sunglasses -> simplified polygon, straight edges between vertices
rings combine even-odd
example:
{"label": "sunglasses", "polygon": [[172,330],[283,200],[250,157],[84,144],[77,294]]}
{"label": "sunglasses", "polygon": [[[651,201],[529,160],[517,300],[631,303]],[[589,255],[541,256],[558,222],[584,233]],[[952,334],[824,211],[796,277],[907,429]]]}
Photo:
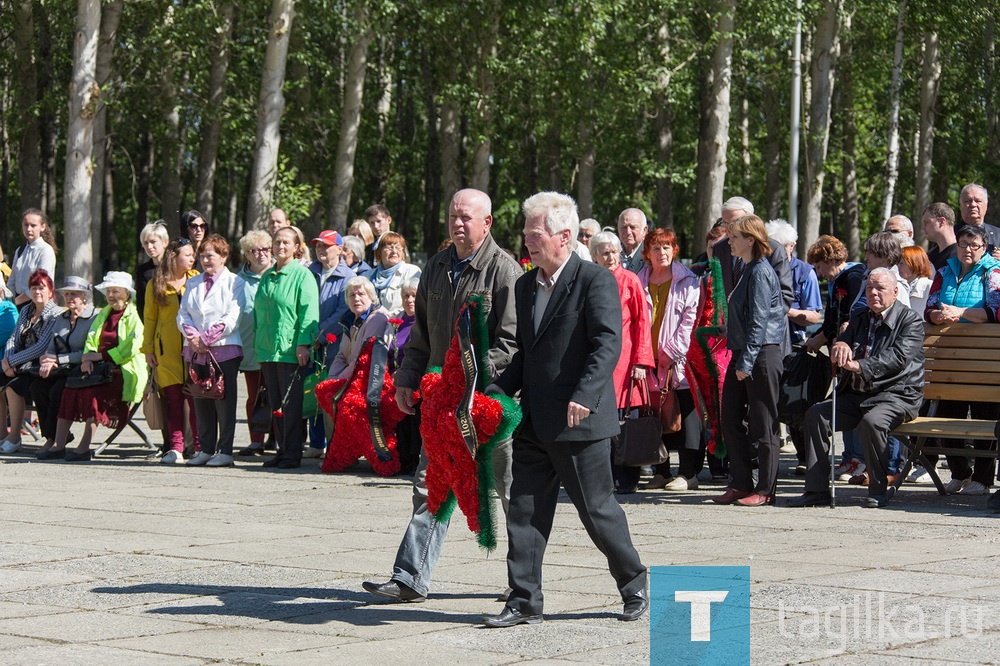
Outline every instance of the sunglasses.
{"label": "sunglasses", "polygon": [[207,224],[201,223],[193,223],[188,225],[188,228],[193,229],[203,229],[207,228]]}
{"label": "sunglasses", "polygon": [[177,238],[177,242],[179,246],[191,245],[193,243],[190,239],[181,237],[183,238]]}

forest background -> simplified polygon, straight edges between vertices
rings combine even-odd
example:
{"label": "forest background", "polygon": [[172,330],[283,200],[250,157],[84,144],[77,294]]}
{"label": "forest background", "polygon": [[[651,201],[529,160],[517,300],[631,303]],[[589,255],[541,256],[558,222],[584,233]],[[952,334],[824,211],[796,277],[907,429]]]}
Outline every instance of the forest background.
{"label": "forest background", "polygon": [[[27,206],[44,210],[60,235],[62,272],[94,277],[111,268],[132,268],[139,257],[138,232],[146,222],[163,218],[176,236],[181,211],[202,210],[211,227],[234,241],[278,205],[310,235],[325,227],[343,230],[372,203],[385,203],[413,250],[432,251],[444,237],[449,195],[464,185],[484,189],[494,198],[494,231],[504,246],[520,250],[519,202],[542,188],[571,193],[584,215],[610,226],[624,207],[640,206],[655,225],[676,227],[688,257],[699,251],[725,197],[742,194],[753,201],[762,217],[792,219],[800,230],[799,255],[819,233],[834,233],[859,257],[859,243],[891,213],[905,213],[916,221],[927,202],[946,201],[957,209],[960,186],[973,180],[1000,192],[1000,99],[997,92],[996,3],[865,0],[704,0],[578,0],[574,2],[393,0],[8,0],[0,4],[0,235],[8,260],[21,240],[19,218]],[[793,118],[802,124],[797,174],[790,169]],[[801,91],[792,99],[795,67],[801,70]],[[795,58],[796,26],[801,24],[801,56]],[[996,224],[1000,203],[993,204],[987,219]],[[796,209],[789,211],[790,189],[798,191]]]}

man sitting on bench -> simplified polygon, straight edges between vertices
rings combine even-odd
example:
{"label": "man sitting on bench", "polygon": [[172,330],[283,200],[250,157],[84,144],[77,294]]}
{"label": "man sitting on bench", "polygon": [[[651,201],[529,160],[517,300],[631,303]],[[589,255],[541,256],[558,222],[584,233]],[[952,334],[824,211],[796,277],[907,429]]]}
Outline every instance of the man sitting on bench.
{"label": "man sitting on bench", "polygon": [[[924,354],[923,349],[924,330],[920,315],[912,311],[896,298],[897,277],[888,269],[876,268],[869,274],[866,288],[867,308],[853,316],[847,329],[837,340],[831,350],[831,363],[845,372],[835,387],[837,391],[836,430],[841,431],[856,429],[865,448],[866,467],[870,472],[869,494],[864,505],[869,508],[879,508],[887,505],[896,488],[887,486],[888,463],[887,436],[894,428],[916,416],[923,397]],[[804,494],[787,502],[787,506],[796,507],[826,505],[831,502],[829,455],[833,401],[828,400],[811,407],[806,413],[805,424],[807,468]]]}

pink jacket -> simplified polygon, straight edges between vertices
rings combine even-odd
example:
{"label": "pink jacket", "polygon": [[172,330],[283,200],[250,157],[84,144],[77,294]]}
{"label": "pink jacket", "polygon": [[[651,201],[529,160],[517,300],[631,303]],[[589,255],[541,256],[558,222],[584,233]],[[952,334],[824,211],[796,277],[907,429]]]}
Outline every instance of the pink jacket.
{"label": "pink jacket", "polygon": [[[650,311],[645,302],[646,290],[635,274],[620,266],[613,273],[618,285],[622,309],[622,345],[620,357],[613,373],[613,377],[617,406],[622,409],[626,406],[628,389],[631,376],[631,368],[638,365],[647,368],[647,374],[654,365],[652,352]],[[631,404],[636,407],[646,402],[637,386],[633,391]]]}
{"label": "pink jacket", "polygon": [[[651,384],[655,390],[661,388],[666,378],[666,372],[672,365],[676,366],[674,382],[681,388],[689,388],[684,372],[684,367],[694,325],[696,321],[699,301],[698,278],[686,267],[676,260],[671,263],[672,280],[666,309],[660,329],[657,344],[657,353],[655,379]],[[646,298],[650,322],[652,321],[652,300],[648,290],[651,269],[647,264],[638,274],[638,278],[646,289]]]}

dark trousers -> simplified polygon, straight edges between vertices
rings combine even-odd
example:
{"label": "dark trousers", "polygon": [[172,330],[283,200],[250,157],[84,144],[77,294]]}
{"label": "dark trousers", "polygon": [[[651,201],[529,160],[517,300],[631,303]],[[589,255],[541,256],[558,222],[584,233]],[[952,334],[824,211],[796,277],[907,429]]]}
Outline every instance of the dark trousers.
{"label": "dark trousers", "polygon": [[[248,428],[251,420],[259,389],[261,386],[262,378],[260,370],[245,371],[243,374],[247,389],[247,400],[245,405]],[[265,433],[257,433],[250,431],[250,443],[264,443]]]}
{"label": "dark trousers", "polygon": [[53,378],[37,378],[30,384],[29,393],[31,400],[37,410],[42,436],[47,440],[54,440],[58,415],[58,410],[68,376]]}
{"label": "dark trousers", "polygon": [[235,432],[238,397],[237,381],[241,357],[220,362],[226,388],[224,398],[217,400],[195,397],[193,400],[201,449],[203,453],[212,454],[217,452],[227,455],[232,455]]}
{"label": "dark trousers", "polygon": [[[281,409],[284,416],[274,419],[274,428],[276,435],[278,448],[277,459],[300,463],[302,458],[305,430],[302,417],[303,383],[305,371],[296,363],[263,362],[261,368],[266,387],[269,406],[274,411]],[[288,400],[282,405],[287,391]]]}
{"label": "dark trousers", "polygon": [[[866,468],[869,472],[869,495],[885,495],[891,455],[888,445],[888,433],[907,419],[909,406],[897,397],[887,395],[885,400],[862,408],[862,402],[872,400],[872,396],[843,390],[837,396],[836,431],[856,430],[864,448]],[[833,408],[832,399],[812,406],[806,413],[807,465],[805,488],[806,492],[825,492],[829,490],[830,476],[829,449],[832,436],[832,422]]]}
{"label": "dark trousers", "polygon": [[[974,457],[974,468],[970,464],[970,458],[965,456],[947,456],[950,471],[953,479],[966,479],[970,477],[988,487],[993,484],[995,465],[995,459],[991,457]],[[974,402],[940,401],[936,415],[941,417],[965,419],[970,417],[974,419],[993,420],[1000,418],[1000,404],[994,403]],[[974,449],[983,450],[988,450],[992,448],[993,444],[992,440],[972,440]],[[945,446],[955,446],[955,442],[948,442]]]}
{"label": "dark trousers", "polygon": [[[777,401],[779,381],[783,370],[783,357],[780,345],[764,345],[761,349],[749,377],[740,382],[735,376],[736,356],[731,360],[723,385],[721,416],[723,436],[728,450],[733,488],[746,492],[754,491],[763,495],[775,494],[780,449],[779,424],[777,417]],[[759,475],[756,487],[753,480],[752,463],[754,448],[757,454]]]}
{"label": "dark trousers", "polygon": [[607,558],[609,568],[623,599],[645,589],[647,572],[632,544],[626,516],[614,496],[610,460],[610,439],[588,442],[539,442],[528,422],[513,443],[512,485],[508,516],[508,566],[509,586],[513,589],[507,604],[524,614],[541,614],[543,607],[542,578],[542,562],[558,501],[560,483],[564,487],[592,541]]}

